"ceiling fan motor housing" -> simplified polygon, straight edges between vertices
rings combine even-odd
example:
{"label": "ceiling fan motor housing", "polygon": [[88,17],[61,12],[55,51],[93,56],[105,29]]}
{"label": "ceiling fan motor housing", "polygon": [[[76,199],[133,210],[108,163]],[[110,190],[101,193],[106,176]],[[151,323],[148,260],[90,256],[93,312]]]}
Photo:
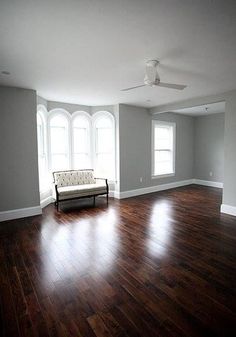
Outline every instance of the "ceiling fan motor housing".
{"label": "ceiling fan motor housing", "polygon": [[155,86],[159,84],[160,80],[159,76],[157,72],[157,66],[159,62],[156,60],[151,60],[146,62],[146,74],[144,79],[144,83],[147,85],[151,86]]}

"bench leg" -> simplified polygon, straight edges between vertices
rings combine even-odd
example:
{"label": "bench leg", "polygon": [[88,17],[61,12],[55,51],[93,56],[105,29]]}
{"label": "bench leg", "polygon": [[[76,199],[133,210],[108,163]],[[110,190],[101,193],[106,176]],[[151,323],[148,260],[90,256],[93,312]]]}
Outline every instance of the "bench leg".
{"label": "bench leg", "polygon": [[59,202],[57,201],[56,203],[57,211],[59,211]]}
{"label": "bench leg", "polygon": [[93,196],[93,205],[95,208],[95,196]]}
{"label": "bench leg", "polygon": [[108,192],[106,196],[107,204],[108,206]]}

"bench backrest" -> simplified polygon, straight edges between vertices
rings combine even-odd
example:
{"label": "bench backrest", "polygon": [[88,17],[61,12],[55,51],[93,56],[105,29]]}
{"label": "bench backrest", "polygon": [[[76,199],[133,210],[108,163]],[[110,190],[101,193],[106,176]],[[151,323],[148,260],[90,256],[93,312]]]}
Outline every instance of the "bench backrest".
{"label": "bench backrest", "polygon": [[93,175],[93,170],[71,170],[69,171],[62,171],[54,172],[53,175],[54,179],[54,183],[59,187],[76,185],[91,184],[95,183],[94,174]]}

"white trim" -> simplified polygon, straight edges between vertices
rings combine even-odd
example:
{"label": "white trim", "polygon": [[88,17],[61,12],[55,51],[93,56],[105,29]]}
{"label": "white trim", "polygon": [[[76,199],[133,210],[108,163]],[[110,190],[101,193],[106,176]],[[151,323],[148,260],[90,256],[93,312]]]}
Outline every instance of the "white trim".
{"label": "white trim", "polygon": [[169,174],[155,175],[151,177],[151,179],[155,179],[166,178],[175,176],[175,173],[169,173]]}
{"label": "white trim", "polygon": [[120,192],[119,192],[115,190],[111,190],[113,191],[109,191],[109,197],[116,198],[116,199],[120,199],[119,196],[120,196]]}
{"label": "white trim", "polygon": [[223,204],[221,204],[221,210],[220,208],[221,213],[230,214],[228,215],[236,216],[236,207],[234,206]]}
{"label": "white trim", "polygon": [[143,188],[132,190],[121,192],[116,192],[114,196],[115,198],[122,199],[140,195],[156,192],[170,189],[188,185],[193,184],[193,179],[188,179],[190,180],[186,180],[175,182],[164,184],[153,186]]}
{"label": "white trim", "polygon": [[223,188],[223,183],[219,182],[209,181],[197,179],[193,179],[194,181],[193,183],[195,184],[207,186],[212,187]]}
{"label": "white trim", "polygon": [[[156,178],[162,178],[166,176],[167,177],[172,175],[174,176],[175,175],[176,157],[176,124],[175,122],[171,122],[161,121],[157,119],[152,119],[151,138],[151,158],[152,162],[151,169],[151,177],[155,179]],[[154,172],[154,133],[155,125],[159,124],[157,125],[169,126],[173,128],[172,141],[172,164],[173,172],[170,172],[165,174],[155,175]]]}
{"label": "white trim", "polygon": [[31,207],[18,209],[11,210],[0,212],[0,222],[14,219],[22,218],[42,214],[42,211],[40,206],[33,206],[35,207]]}
{"label": "white trim", "polygon": [[48,196],[48,197],[42,200],[41,200],[40,204],[41,208],[43,208],[50,204],[54,202],[55,200],[52,196]]}

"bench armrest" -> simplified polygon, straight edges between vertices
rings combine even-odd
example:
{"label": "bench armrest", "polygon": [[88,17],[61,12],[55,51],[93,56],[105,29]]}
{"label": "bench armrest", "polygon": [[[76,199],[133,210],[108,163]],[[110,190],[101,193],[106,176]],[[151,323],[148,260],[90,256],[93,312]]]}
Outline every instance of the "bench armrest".
{"label": "bench armrest", "polygon": [[102,180],[107,182],[109,180],[105,178],[100,178],[94,177],[95,180]]}
{"label": "bench armrest", "polygon": [[104,182],[104,180],[107,188],[107,192],[109,190],[108,179],[104,178],[98,178],[94,177],[94,178],[96,181],[96,182],[100,180]]}

